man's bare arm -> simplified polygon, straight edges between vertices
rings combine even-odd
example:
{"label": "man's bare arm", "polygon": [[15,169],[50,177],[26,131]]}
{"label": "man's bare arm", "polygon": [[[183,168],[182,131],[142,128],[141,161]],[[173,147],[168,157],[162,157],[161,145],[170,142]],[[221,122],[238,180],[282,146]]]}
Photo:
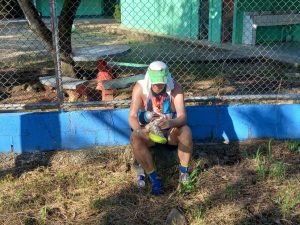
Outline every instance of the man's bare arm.
{"label": "man's bare arm", "polygon": [[134,87],[132,93],[132,97],[129,114],[129,118],[128,119],[130,127],[134,130],[135,130],[141,127],[140,126],[137,115],[142,105],[142,90],[141,86],[137,83]]}
{"label": "man's bare arm", "polygon": [[186,124],[186,119],[187,119],[185,106],[184,99],[184,94],[181,86],[176,82],[174,82],[175,87],[173,94],[174,92],[174,103],[177,116],[174,120],[173,118],[171,123],[172,125],[172,127],[180,127]]}

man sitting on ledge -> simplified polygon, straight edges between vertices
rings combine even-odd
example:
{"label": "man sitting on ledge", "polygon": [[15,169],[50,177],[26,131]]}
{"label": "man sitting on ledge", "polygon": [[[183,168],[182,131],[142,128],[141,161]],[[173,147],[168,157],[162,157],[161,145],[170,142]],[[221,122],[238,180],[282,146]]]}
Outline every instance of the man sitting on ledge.
{"label": "man sitting on ledge", "polygon": [[180,163],[179,170],[180,170],[179,183],[185,183],[189,180],[188,167],[192,152],[192,134],[191,129],[186,125],[187,117],[184,102],[184,94],[182,88],[172,77],[166,64],[160,61],[155,61],[150,64],[144,79],[137,82],[134,87],[132,94],[132,98],[129,115],[129,123],[133,131],[131,137],[131,143],[135,158],[146,172],[152,184],[152,194],[157,195],[161,194],[161,184],[160,179],[156,171],[152,156],[149,148],[156,143],[166,143],[170,145],[178,145],[178,155]]}

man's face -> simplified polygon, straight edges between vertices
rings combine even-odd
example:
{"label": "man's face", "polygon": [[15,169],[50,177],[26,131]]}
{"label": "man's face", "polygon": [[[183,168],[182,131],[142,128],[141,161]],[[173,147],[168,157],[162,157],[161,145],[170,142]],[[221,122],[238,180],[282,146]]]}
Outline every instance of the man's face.
{"label": "man's face", "polygon": [[167,84],[152,84],[151,87],[153,92],[157,94],[161,92],[162,92],[166,85]]}

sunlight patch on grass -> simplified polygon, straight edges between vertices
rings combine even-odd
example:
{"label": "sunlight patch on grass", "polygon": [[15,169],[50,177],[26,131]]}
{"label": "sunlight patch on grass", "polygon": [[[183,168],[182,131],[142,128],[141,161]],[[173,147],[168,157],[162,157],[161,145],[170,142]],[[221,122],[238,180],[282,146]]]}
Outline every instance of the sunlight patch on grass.
{"label": "sunlight patch on grass", "polygon": [[206,211],[206,218],[209,218],[205,221],[208,222],[205,224],[220,224],[233,225],[240,224],[239,221],[241,221],[245,216],[246,218],[246,211],[242,208],[244,208],[242,204],[238,204],[233,202],[234,203],[222,204],[221,204]]}
{"label": "sunlight patch on grass", "polygon": [[280,207],[282,213],[284,218],[288,218],[290,217],[297,206],[299,207],[300,205],[300,183],[298,179],[289,182],[287,187],[283,188],[281,192],[278,194],[278,198],[275,201]]}
{"label": "sunlight patch on grass", "polygon": [[191,225],[203,225],[207,224],[205,222],[205,208],[204,210],[203,206],[200,205],[190,209],[188,213],[188,215],[190,218]]}
{"label": "sunlight patch on grass", "polygon": [[274,178],[278,180],[278,181],[282,181],[286,178],[287,166],[284,162],[280,161],[273,163],[270,167],[270,171],[269,176],[272,178]]}
{"label": "sunlight patch on grass", "polygon": [[261,179],[265,179],[267,173],[266,160],[265,156],[263,155],[262,154],[261,150],[259,149],[261,148],[259,148],[256,153],[255,160],[257,165],[256,169],[258,174]]}

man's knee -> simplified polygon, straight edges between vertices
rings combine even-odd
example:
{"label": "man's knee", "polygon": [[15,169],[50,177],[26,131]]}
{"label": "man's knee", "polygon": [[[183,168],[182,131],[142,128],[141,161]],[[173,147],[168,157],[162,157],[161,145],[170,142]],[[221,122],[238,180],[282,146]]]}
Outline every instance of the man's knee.
{"label": "man's knee", "polygon": [[192,133],[190,127],[186,125],[183,126],[178,128],[176,128],[172,129],[170,133],[169,138],[168,137],[169,144],[173,145],[177,145],[181,142],[185,142],[187,141],[191,142],[192,138]]}
{"label": "man's knee", "polygon": [[134,133],[132,133],[130,139],[130,143],[133,148],[133,150],[140,149],[138,148],[145,147],[149,147],[153,146],[153,143],[150,141],[145,140],[144,138]]}
{"label": "man's knee", "polygon": [[189,126],[186,125],[182,127],[178,130],[178,138],[177,136],[178,142],[178,150],[188,153],[191,153],[193,148],[192,135],[191,128],[190,130]]}
{"label": "man's knee", "polygon": [[178,129],[178,137],[191,138],[192,138],[192,133],[190,127],[187,125],[185,125],[179,128]]}

